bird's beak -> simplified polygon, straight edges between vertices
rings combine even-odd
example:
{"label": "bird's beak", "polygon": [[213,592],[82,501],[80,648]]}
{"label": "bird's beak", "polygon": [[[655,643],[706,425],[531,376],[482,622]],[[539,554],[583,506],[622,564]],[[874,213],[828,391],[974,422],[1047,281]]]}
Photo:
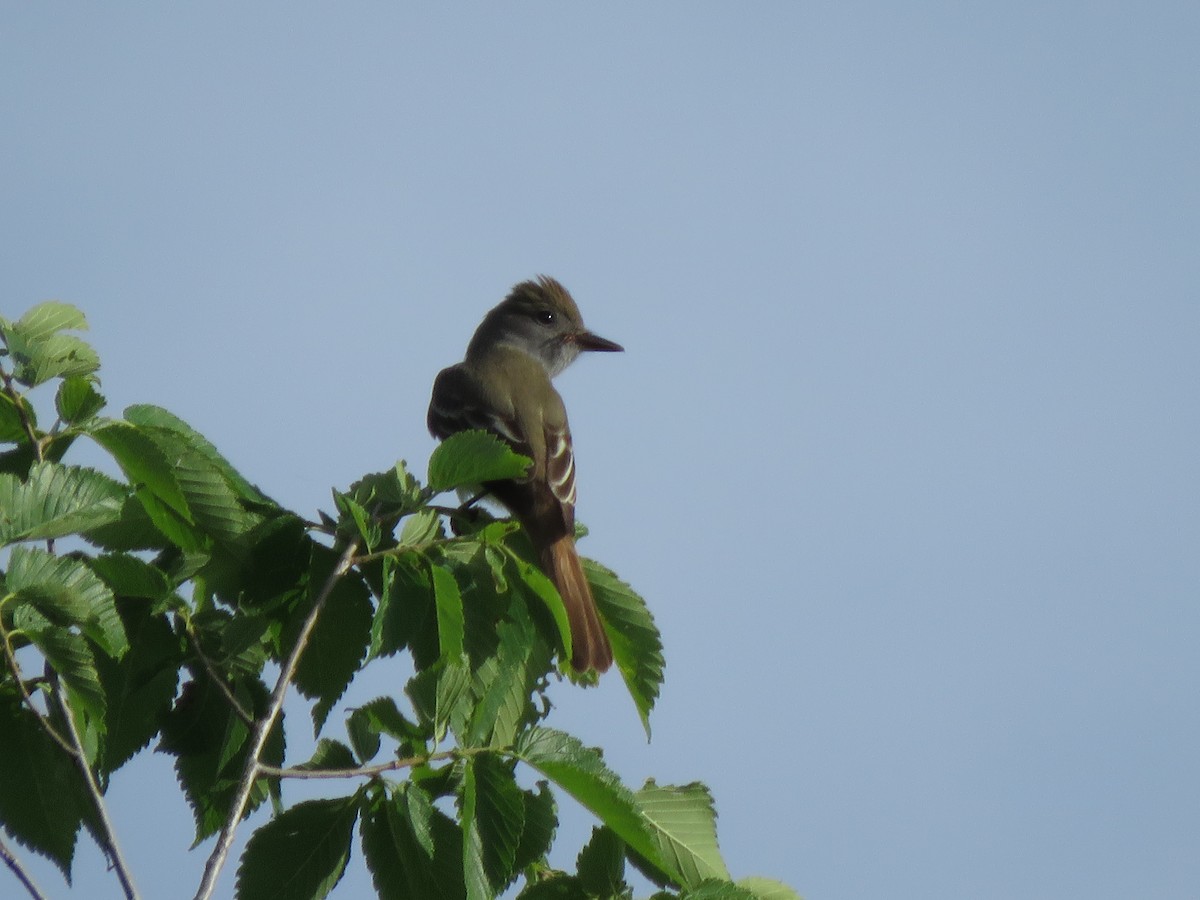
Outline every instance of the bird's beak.
{"label": "bird's beak", "polygon": [[610,352],[622,352],[625,348],[614,342],[587,331],[581,331],[572,335],[573,342],[583,350]]}

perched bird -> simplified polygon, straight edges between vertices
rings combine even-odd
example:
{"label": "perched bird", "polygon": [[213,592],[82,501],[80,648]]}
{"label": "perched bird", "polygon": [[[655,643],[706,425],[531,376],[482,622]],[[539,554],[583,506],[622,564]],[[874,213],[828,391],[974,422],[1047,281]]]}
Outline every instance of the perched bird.
{"label": "perched bird", "polygon": [[585,329],[576,302],[557,280],[543,276],[516,285],[506,299],[487,313],[468,345],[464,361],[440,371],[434,383],[427,421],[430,432],[439,440],[467,429],[482,429],[497,435],[534,462],[525,479],[488,482],[483,486],[513,513],[530,537],[544,571],[558,589],[564,603],[572,637],[572,667],[578,671],[606,671],[612,663],[612,648],[602,625],[574,544],[576,489],[573,444],[563,400],[550,381],[585,351],[620,351],[624,348]]}

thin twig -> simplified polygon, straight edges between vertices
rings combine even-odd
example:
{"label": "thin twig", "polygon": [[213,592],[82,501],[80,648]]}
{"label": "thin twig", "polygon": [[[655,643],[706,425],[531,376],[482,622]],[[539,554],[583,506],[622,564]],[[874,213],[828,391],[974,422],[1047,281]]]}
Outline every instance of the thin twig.
{"label": "thin twig", "polygon": [[227,700],[235,714],[246,724],[253,727],[254,723],[254,718],[240,703],[222,676],[216,669],[211,660],[203,650],[198,637],[193,630],[192,624],[189,620],[185,630],[197,656],[212,681]]}
{"label": "thin twig", "polygon": [[87,788],[91,796],[98,816],[105,845],[105,850],[120,882],[127,900],[136,900],[138,894],[132,879],[132,875],[121,853],[112,821],[109,817],[102,793],[94,777],[68,702],[61,687],[56,687],[54,693],[63,715],[70,736],[75,749],[74,756]]}
{"label": "thin twig", "polygon": [[347,571],[358,548],[358,542],[352,542],[344,550],[337,564],[326,580],[301,628],[295,644],[282,666],[266,712],[256,724],[251,735],[248,757],[228,816],[206,865],[195,900],[208,900],[212,895],[221,870],[229,854],[237,827],[243,816],[256,780],[261,774],[260,758],[272,730],[281,712],[287,691],[318,619],[337,582]]}
{"label": "thin twig", "polygon": [[2,622],[0,622],[0,642],[3,646],[4,655],[10,669],[26,704],[38,719],[40,725],[50,738],[72,757],[76,755],[76,748],[52,726],[47,717],[40,713],[22,677],[20,668],[10,643],[10,633],[4,630]]}
{"label": "thin twig", "polygon": [[260,764],[259,768],[261,775],[282,778],[305,779],[326,779],[370,777],[388,772],[434,762],[464,756],[464,751],[457,750],[443,751],[426,756],[401,758],[385,763],[360,767],[320,769],[310,769],[295,767],[284,768]]}
{"label": "thin twig", "polygon": [[0,858],[14,874],[34,900],[46,900],[45,896],[36,885],[32,878],[25,870],[20,862],[7,846],[0,838]]}

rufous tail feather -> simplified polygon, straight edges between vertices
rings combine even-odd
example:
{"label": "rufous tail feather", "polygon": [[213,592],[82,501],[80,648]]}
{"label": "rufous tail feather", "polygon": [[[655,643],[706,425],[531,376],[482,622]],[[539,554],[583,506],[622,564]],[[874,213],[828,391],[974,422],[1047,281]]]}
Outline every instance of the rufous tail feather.
{"label": "rufous tail feather", "polygon": [[541,554],[542,567],[547,575],[555,584],[563,600],[572,637],[572,667],[581,673],[593,667],[599,673],[607,672],[613,661],[611,645],[601,623],[590,588],[585,576],[571,536],[562,536],[546,547]]}

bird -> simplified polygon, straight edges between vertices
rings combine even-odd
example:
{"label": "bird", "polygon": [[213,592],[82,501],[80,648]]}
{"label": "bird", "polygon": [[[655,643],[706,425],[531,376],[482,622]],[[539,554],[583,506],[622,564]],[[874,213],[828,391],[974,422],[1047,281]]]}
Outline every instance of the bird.
{"label": "bird", "polygon": [[564,605],[571,634],[571,667],[578,672],[607,672],[613,661],[612,649],[575,547],[576,476],[573,443],[564,402],[551,381],[585,351],[620,352],[625,348],[586,329],[576,303],[562,283],[543,275],[515,285],[505,299],[487,313],[469,341],[464,360],[440,371],[434,382],[427,418],[428,429],[439,441],[464,430],[483,429],[508,443],[513,450],[533,460],[525,478],[486,482],[483,487],[514,515],[529,536],[541,568],[557,588]]}

